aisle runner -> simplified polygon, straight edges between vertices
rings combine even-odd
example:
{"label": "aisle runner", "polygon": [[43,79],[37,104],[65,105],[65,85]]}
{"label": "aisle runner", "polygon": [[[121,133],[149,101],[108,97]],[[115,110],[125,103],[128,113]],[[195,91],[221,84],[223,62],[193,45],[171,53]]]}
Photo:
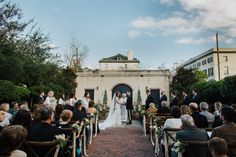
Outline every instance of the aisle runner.
{"label": "aisle runner", "polygon": [[87,154],[91,157],[154,157],[154,151],[153,147],[148,139],[148,136],[144,138],[143,134],[142,129],[140,125],[136,123],[136,124],[131,125],[127,125],[123,127],[117,128],[111,128],[101,131],[94,140],[92,144],[88,147]]}

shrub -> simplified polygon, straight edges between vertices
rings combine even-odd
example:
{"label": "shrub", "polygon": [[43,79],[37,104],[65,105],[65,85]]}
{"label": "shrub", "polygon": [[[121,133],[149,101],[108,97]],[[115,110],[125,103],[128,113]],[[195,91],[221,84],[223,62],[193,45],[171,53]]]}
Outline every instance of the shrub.
{"label": "shrub", "polygon": [[16,88],[14,84],[10,81],[4,80],[0,80],[0,102],[8,102],[12,100],[17,100]]}

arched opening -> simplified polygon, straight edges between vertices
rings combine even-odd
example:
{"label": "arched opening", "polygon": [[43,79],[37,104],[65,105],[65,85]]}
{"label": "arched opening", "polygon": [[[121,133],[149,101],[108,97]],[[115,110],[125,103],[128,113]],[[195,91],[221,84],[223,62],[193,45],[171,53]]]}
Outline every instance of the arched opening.
{"label": "arched opening", "polygon": [[125,84],[120,84],[116,85],[114,88],[113,86],[112,93],[112,98],[113,96],[116,91],[120,91],[122,93],[120,94],[125,93],[128,91],[131,93],[131,97],[132,95],[132,88],[129,86]]}

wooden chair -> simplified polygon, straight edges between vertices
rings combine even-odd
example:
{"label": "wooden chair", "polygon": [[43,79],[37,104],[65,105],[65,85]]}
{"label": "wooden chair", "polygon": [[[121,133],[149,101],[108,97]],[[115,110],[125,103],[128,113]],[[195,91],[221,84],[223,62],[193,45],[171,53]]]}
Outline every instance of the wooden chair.
{"label": "wooden chair", "polygon": [[[53,157],[57,157],[59,152],[59,148],[60,148],[57,142],[55,141],[46,141],[42,142],[36,141],[38,142],[34,141],[25,141],[24,146],[25,146],[25,150],[27,154],[28,157],[51,157],[53,153]],[[47,151],[45,151],[45,154],[42,154],[42,152],[40,148],[44,148],[46,150],[47,148]]]}
{"label": "wooden chair", "polygon": [[96,114],[95,117],[95,132],[93,137],[95,138],[97,136],[98,130],[98,114]]}
{"label": "wooden chair", "polygon": [[183,143],[187,144],[186,149],[185,147],[185,152],[182,153],[182,157],[200,157],[198,156],[205,157],[211,157],[210,153],[208,149],[208,140],[204,141],[180,141]]}

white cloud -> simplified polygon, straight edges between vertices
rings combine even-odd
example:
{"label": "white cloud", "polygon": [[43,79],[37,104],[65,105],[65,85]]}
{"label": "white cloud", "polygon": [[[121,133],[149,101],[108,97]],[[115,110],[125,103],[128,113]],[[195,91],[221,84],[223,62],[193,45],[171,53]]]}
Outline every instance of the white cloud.
{"label": "white cloud", "polygon": [[132,39],[137,37],[141,35],[140,31],[135,30],[131,30],[131,32],[130,30],[128,34],[129,38],[131,38]]}
{"label": "white cloud", "polygon": [[173,5],[175,0],[160,0],[161,5],[162,4],[166,4],[170,6]]}
{"label": "white cloud", "polygon": [[187,44],[200,45],[208,41],[206,41],[206,40],[202,38],[200,39],[194,39],[190,37],[191,38],[183,38],[176,41],[176,43],[181,44]]}
{"label": "white cloud", "polygon": [[178,3],[181,8],[177,11],[173,11],[172,15],[165,18],[159,19],[148,16],[149,17],[140,17],[130,22],[131,27],[136,29],[142,32],[142,34],[148,30],[157,31],[161,31],[162,35],[185,35],[186,37],[177,41],[177,43],[196,44],[202,44],[209,41],[209,39],[194,39],[193,37],[201,33],[205,33],[209,31],[212,32],[220,32],[221,35],[224,35],[224,39],[223,42],[228,43],[232,43],[233,39],[236,38],[236,14],[235,12],[236,0],[229,0],[225,1],[221,0],[160,0],[160,3],[164,5],[170,5],[174,3]]}

